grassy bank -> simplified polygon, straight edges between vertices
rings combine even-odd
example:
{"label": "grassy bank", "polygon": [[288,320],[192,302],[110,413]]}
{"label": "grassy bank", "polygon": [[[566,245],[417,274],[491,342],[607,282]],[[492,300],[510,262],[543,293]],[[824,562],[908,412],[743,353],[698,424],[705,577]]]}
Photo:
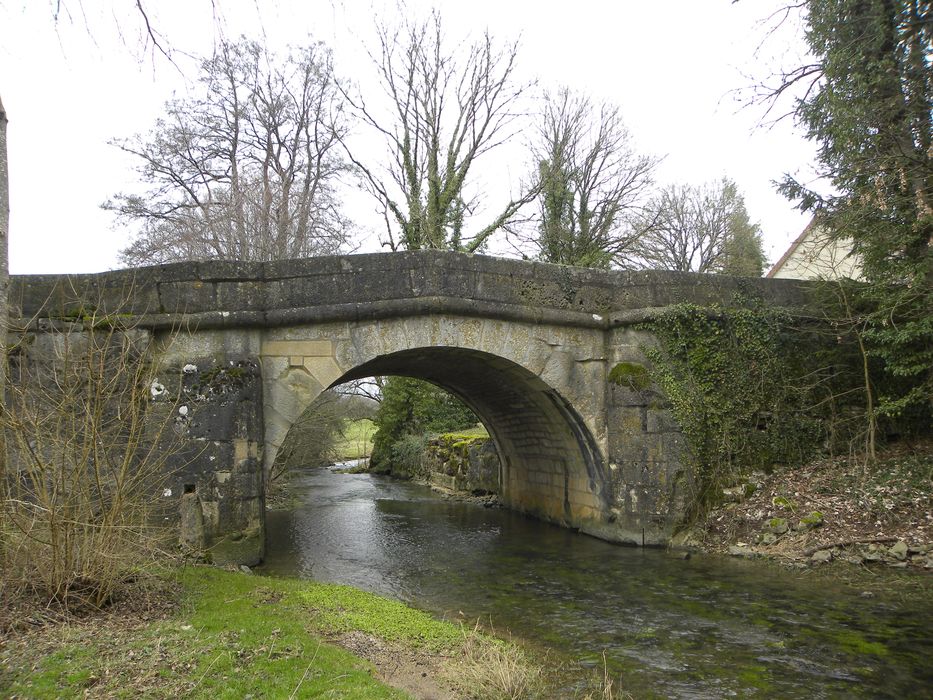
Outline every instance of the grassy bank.
{"label": "grassy bank", "polygon": [[376,427],[372,420],[364,418],[364,419],[346,421],[342,433],[338,438],[335,445],[335,455],[338,461],[345,461],[369,457],[372,447]]}
{"label": "grassy bank", "polygon": [[88,618],[34,626],[26,620],[19,630],[0,636],[0,696],[31,698],[123,697],[264,698],[319,697],[347,698],[466,697],[536,697],[541,691],[542,670],[518,647],[350,587],[257,576],[202,567],[188,567],[162,578],[161,589],[145,606],[140,600],[126,600]]}

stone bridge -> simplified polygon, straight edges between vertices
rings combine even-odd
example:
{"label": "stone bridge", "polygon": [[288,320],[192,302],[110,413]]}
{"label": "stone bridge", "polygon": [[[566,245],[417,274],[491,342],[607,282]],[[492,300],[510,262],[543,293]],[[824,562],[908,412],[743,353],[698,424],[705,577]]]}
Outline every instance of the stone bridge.
{"label": "stone bridge", "polygon": [[152,400],[167,402],[184,446],[161,498],[181,517],[188,540],[213,549],[215,561],[256,563],[264,549],[264,470],[269,470],[291,425],[323,390],[349,380],[375,375],[404,375],[428,380],[458,395],[480,416],[495,441],[501,458],[500,497],[507,507],[613,541],[649,545],[665,543],[682,514],[685,493],[692,483],[682,435],[657,391],[635,391],[609,381],[609,371],[620,362],[645,362],[641,348],[653,340],[637,323],[670,304],[728,302],[738,293],[789,307],[801,302],[799,284],[786,280],[743,279],[685,273],[600,271],[439,251],[420,251],[259,263],[185,263],[91,275],[14,277],[11,292],[12,314],[32,337],[32,352],[43,352],[43,338],[66,326],[80,333],[80,305],[93,304],[98,313],[118,314],[148,335],[159,373]]}

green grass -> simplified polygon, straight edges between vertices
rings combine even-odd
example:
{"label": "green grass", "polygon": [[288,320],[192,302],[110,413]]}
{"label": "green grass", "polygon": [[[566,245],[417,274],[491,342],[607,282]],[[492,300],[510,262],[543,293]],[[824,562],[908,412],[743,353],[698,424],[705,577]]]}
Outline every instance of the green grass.
{"label": "green grass", "polygon": [[201,567],[188,567],[177,574],[182,596],[175,616],[147,624],[112,627],[112,622],[69,626],[56,631],[54,648],[27,649],[23,664],[34,665],[32,670],[7,669],[3,680],[11,681],[8,694],[19,697],[46,698],[111,697],[273,698],[316,697],[376,699],[405,698],[405,694],[375,681],[370,664],[323,640],[330,634],[359,629],[390,640],[398,640],[441,648],[463,640],[459,628],[393,602],[347,587],[254,576]]}
{"label": "green grass", "polygon": [[457,432],[439,434],[439,437],[444,438],[450,438],[455,440],[459,440],[477,438],[488,438],[489,434],[486,428],[482,423],[478,423],[477,425],[471,428],[455,431]]}
{"label": "green grass", "polygon": [[316,584],[300,591],[298,595],[314,616],[314,623],[321,629],[329,633],[338,633],[356,630],[368,633],[386,640],[403,642],[407,646],[421,647],[434,651],[452,650],[463,641],[464,636],[460,627],[436,619],[424,612],[412,609],[398,602],[376,596],[348,586]]}
{"label": "green grass", "polygon": [[[11,636],[0,645],[0,697],[45,698],[201,698],[216,700],[247,698],[351,698],[361,700],[403,699],[410,696],[375,679],[376,667],[327,641],[377,638],[382,672],[397,680],[401,659],[408,659],[408,671],[437,678],[441,688],[457,688],[457,697],[480,697],[488,700],[550,697],[546,684],[552,680],[563,688],[565,668],[512,642],[496,639],[477,627],[467,628],[438,619],[402,604],[346,586],[259,576],[204,567],[186,567],[163,575],[172,594],[158,599],[171,607],[171,614],[150,616],[124,608],[58,626],[53,626]],[[592,683],[573,697],[593,698]]]}
{"label": "green grass", "polygon": [[338,437],[335,447],[335,454],[339,462],[368,457],[371,451],[373,438],[376,431],[376,425],[369,419],[346,421],[342,437]]}

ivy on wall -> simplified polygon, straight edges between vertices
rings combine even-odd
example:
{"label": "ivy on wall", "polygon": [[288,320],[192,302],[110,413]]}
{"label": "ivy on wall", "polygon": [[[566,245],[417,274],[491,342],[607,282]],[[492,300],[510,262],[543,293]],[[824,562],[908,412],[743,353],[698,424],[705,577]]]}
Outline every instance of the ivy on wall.
{"label": "ivy on wall", "polygon": [[800,356],[802,333],[793,332],[790,316],[781,310],[757,306],[711,307],[684,304],[670,307],[644,325],[657,338],[657,346],[642,348],[651,364],[648,373],[669,400],[671,411],[684,433],[695,468],[695,492],[687,517],[692,517],[720,497],[724,487],[733,485],[741,475],[757,469],[769,471],[776,465],[800,463],[815,452],[822,434],[820,420],[811,409],[810,388],[801,378],[807,372],[794,360]]}

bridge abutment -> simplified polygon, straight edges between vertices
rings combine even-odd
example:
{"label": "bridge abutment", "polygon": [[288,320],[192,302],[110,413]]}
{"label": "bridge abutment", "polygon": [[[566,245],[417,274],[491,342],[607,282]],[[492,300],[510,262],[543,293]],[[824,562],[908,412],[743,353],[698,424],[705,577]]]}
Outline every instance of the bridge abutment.
{"label": "bridge abutment", "polygon": [[181,542],[190,548],[207,552],[214,563],[255,565],[263,559],[265,548],[265,481],[262,464],[264,437],[261,371],[258,354],[258,332],[230,330],[198,333],[161,334],[156,379],[164,390],[152,399],[172,413],[172,428],[175,440],[174,467],[167,476],[162,498],[177,504]]}

